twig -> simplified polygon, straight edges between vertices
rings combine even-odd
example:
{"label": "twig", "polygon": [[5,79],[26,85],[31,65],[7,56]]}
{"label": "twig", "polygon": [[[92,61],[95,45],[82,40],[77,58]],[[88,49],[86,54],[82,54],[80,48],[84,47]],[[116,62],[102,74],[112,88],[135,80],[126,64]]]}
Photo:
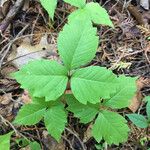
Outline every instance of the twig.
{"label": "twig", "polygon": [[28,138],[18,131],[11,122],[10,122],[1,115],[0,116],[0,117],[3,123],[8,124],[9,124],[9,126],[13,129],[17,136],[18,135],[19,135],[24,138],[28,141],[29,141]]}
{"label": "twig", "polygon": [[22,35],[22,34],[29,26],[29,24],[27,24],[18,34],[15,38],[15,39],[10,42],[8,46],[3,55],[3,56],[0,61],[0,69],[1,71],[1,67],[5,58],[9,51],[11,47],[14,42],[14,40],[15,42],[17,38],[21,35]]}
{"label": "twig", "polygon": [[[131,1],[127,2],[127,7],[126,5],[127,10],[131,13],[132,17],[133,15],[134,17],[139,24],[141,25],[145,25],[145,23],[141,14],[137,9],[137,7],[133,6],[130,2],[132,1],[130,0]],[[119,5],[124,7],[125,4],[123,0],[118,1],[120,0],[118,0],[114,0],[118,3],[116,4],[120,4]]]}
{"label": "twig", "polygon": [[[40,51],[30,52],[30,53],[19,56],[11,60],[10,60],[3,64],[3,66],[1,66],[1,70],[2,69],[11,62],[13,62],[13,61],[18,59],[29,55],[38,53],[43,51],[45,50],[38,50]],[[52,56],[58,56],[58,54],[54,52],[50,52],[49,55]]]}
{"label": "twig", "polygon": [[65,130],[66,130],[72,134],[77,138],[80,143],[82,147],[82,150],[86,150],[86,149],[83,142],[81,140],[78,136],[78,135],[68,128],[66,126]]}
{"label": "twig", "polygon": [[16,134],[18,134],[18,132],[14,126],[7,120],[1,115],[0,116],[0,117],[3,123],[7,124],[5,125],[9,124]]}
{"label": "twig", "polygon": [[62,137],[69,145],[72,150],[75,150],[72,145],[70,141],[64,136],[62,134]]}
{"label": "twig", "polygon": [[7,15],[5,19],[1,22],[0,27],[0,31],[3,32],[5,31],[10,23],[16,15],[20,8],[23,6],[24,0],[17,0],[14,5],[10,10]]}

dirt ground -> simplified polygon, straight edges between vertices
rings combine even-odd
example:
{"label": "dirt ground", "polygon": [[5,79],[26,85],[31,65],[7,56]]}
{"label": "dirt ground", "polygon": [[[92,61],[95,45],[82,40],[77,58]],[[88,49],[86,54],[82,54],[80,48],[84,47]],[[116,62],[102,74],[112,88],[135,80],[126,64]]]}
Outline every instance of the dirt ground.
{"label": "dirt ground", "polygon": [[[48,134],[42,122],[34,126],[13,126],[12,123],[19,109],[22,105],[30,102],[31,100],[27,91],[23,91],[18,83],[10,77],[10,73],[17,71],[29,58],[29,57],[38,58],[54,59],[59,61],[57,54],[56,40],[59,32],[67,21],[67,17],[75,8],[59,0],[55,14],[54,21],[52,22],[45,11],[41,6],[38,0],[5,0],[6,2],[0,6],[0,71],[1,69],[0,79],[0,135],[4,134],[12,130],[16,130],[19,134],[13,136],[11,143],[11,150],[21,149],[14,141],[22,136],[24,136],[32,140],[35,140],[39,142],[44,150],[82,150],[84,145],[87,150],[96,150],[95,144],[99,144],[89,136],[90,124],[86,125],[80,124],[78,119],[73,118],[71,113],[68,119],[69,123],[65,130],[60,143],[58,143],[50,136]],[[111,0],[95,0],[108,10],[110,17],[114,24],[115,29],[110,28],[105,26],[97,25],[100,42],[97,53],[91,64],[94,65],[104,66],[113,70],[114,73],[119,74],[124,74],[128,76],[134,76],[138,77],[137,84],[137,88],[138,90],[129,108],[118,110],[119,113],[125,115],[127,113],[138,112],[144,115],[146,114],[145,103],[142,101],[144,97],[150,95],[150,10],[141,6],[138,0],[123,1]],[[113,146],[106,145],[102,140],[101,145],[104,145],[104,149],[113,150],[148,150],[150,147],[150,129],[142,129],[138,128],[129,121],[129,125],[131,131],[127,142],[119,145],[120,146],[111,145]],[[89,3],[92,0],[88,0]],[[23,149],[28,149],[27,147]]]}

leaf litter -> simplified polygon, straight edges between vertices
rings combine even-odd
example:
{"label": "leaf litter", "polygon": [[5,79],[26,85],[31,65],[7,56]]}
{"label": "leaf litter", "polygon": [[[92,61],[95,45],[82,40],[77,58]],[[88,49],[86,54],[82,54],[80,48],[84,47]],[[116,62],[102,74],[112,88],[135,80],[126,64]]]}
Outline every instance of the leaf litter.
{"label": "leaf litter", "polygon": [[[30,103],[31,99],[26,91],[22,91],[17,84],[13,81],[9,75],[10,73],[15,71],[30,60],[43,58],[54,59],[60,61],[55,53],[57,51],[56,42],[57,33],[61,30],[65,22],[68,13],[75,9],[65,4],[64,6],[60,1],[56,15],[55,21],[53,24],[54,28],[49,26],[50,22],[47,16],[40,6],[38,1],[31,1],[23,6],[24,9],[19,11],[12,23],[3,34],[0,40],[0,45],[3,49],[7,42],[11,42],[27,23],[31,24],[13,44],[17,46],[13,50],[12,46],[2,66],[2,75],[0,81],[0,88],[1,92],[0,103],[0,107],[1,115],[11,122],[16,114],[20,106],[24,103]],[[142,102],[143,97],[150,94],[150,83],[149,51],[148,46],[149,42],[146,38],[150,36],[149,23],[149,9],[148,12],[140,8],[138,4],[131,0],[131,3],[135,11],[130,12],[130,9],[126,10],[123,5],[118,5],[115,1],[106,3],[105,6],[109,11],[116,28],[114,30],[110,30],[106,27],[100,27],[99,34],[101,38],[101,51],[98,51],[96,56],[91,65],[97,65],[104,66],[108,68],[113,68],[113,71],[117,74],[124,74],[132,76],[139,76],[137,83],[138,90],[134,97],[130,106],[130,110],[121,110],[121,113],[130,112],[138,112],[145,113],[145,107],[144,102]],[[81,124],[74,118],[70,114],[69,121],[70,119],[69,125],[73,132],[73,135],[66,130],[62,138],[61,149],[64,145],[69,149],[70,145],[79,149],[81,148],[80,143],[74,134],[78,133],[77,136],[83,139],[84,135],[86,140],[83,140],[89,149],[93,149],[95,142],[89,135],[90,125],[84,126]],[[149,131],[137,128],[131,124],[129,124],[132,131],[127,142],[120,146],[119,149],[129,149],[142,148],[148,146],[148,142],[146,141],[143,147],[140,143],[141,138],[149,138],[148,136]],[[53,139],[52,139],[42,134],[44,134],[43,126],[40,124],[36,126],[36,130],[32,127],[26,127],[22,129],[17,128],[27,137],[35,139],[42,143],[44,148],[50,146]],[[138,19],[135,14],[136,11],[141,11],[140,17]],[[141,1],[141,5],[146,9],[149,8]],[[140,25],[141,18],[143,18],[144,25]],[[10,129],[4,127],[2,132],[4,132]],[[113,146],[108,149],[117,149]],[[103,5],[106,2],[101,1]],[[52,51],[54,55],[50,55]],[[0,53],[2,57],[4,53]],[[5,18],[4,13],[2,18]],[[38,134],[40,137],[36,138]],[[8,4],[11,6],[14,4]],[[24,36],[28,36],[25,39]],[[21,43],[19,39],[21,39]]]}

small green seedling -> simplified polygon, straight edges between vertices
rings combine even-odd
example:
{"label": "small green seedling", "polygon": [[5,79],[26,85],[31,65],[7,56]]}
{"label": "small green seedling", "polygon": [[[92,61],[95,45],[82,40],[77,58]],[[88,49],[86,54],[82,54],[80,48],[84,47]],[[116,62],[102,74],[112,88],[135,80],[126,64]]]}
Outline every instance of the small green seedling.
{"label": "small green seedling", "polygon": [[138,127],[141,128],[147,128],[150,124],[150,97],[146,97],[147,105],[146,104],[146,109],[147,117],[144,116],[140,114],[129,114],[127,115],[128,117],[133,123],[134,124]]}
{"label": "small green seedling", "polygon": [[[20,110],[14,122],[15,124],[24,125],[33,125],[43,120],[48,131],[57,141],[59,141],[67,123],[67,111],[73,112],[75,117],[79,118],[81,123],[86,124],[93,121],[92,131],[92,135],[98,143],[103,139],[109,144],[117,144],[127,141],[129,129],[127,125],[127,121],[120,115],[116,112],[110,111],[113,109],[119,109],[127,107],[130,103],[130,99],[134,96],[136,90],[136,86],[135,82],[136,78],[126,77],[124,75],[118,76],[112,73],[112,71],[104,67],[94,66],[84,67],[94,58],[99,42],[99,37],[96,35],[97,29],[93,27],[91,20],[86,17],[81,18],[77,15],[79,17],[71,17],[72,19],[64,26],[63,31],[60,32],[57,42],[58,48],[58,52],[62,61],[62,65],[55,61],[45,60],[43,59],[30,62],[17,72],[14,75],[15,79],[20,83],[22,88],[28,90],[32,98],[32,103],[23,106]],[[101,14],[98,10],[93,8],[95,4],[94,3],[85,4],[78,11],[86,11],[89,9],[94,12],[97,12],[95,18],[93,15],[93,22],[99,22],[99,20],[103,20],[103,24],[109,25],[112,24],[106,11]],[[69,2],[74,5],[79,4],[79,0],[73,1],[66,0],[64,1]],[[65,94],[67,90],[67,85],[70,85],[72,94]],[[81,4],[86,1],[80,0]],[[99,7],[96,3],[96,8]]]}

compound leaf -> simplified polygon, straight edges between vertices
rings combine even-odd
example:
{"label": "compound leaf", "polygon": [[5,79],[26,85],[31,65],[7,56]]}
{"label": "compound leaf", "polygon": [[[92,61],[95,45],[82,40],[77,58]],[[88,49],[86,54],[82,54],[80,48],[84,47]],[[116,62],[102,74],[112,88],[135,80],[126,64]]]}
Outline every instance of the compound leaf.
{"label": "compound leaf", "polygon": [[99,142],[103,139],[102,138],[109,144],[114,144],[118,145],[119,143],[124,142],[126,141],[128,137],[128,133],[129,129],[126,123],[127,121],[120,115],[114,112],[112,112],[104,110],[100,112],[93,126],[92,130],[92,134],[94,138],[95,138],[97,142]]}
{"label": "compound leaf", "polygon": [[77,7],[82,8],[85,6],[86,2],[86,0],[64,0],[65,2]]}
{"label": "compound leaf", "polygon": [[138,127],[143,128],[147,128],[148,126],[148,121],[143,115],[137,114],[128,114],[127,116],[133,123],[134,124]]}
{"label": "compound leaf", "polygon": [[46,101],[55,100],[64,93],[64,92],[66,88],[68,78],[67,77],[67,72],[66,68],[54,61],[44,60],[35,60],[26,65],[19,71],[14,74],[14,75],[16,79],[21,85],[21,87],[27,89],[33,97],[45,97]]}
{"label": "compound leaf", "polygon": [[13,132],[9,132],[11,133],[8,133],[4,135],[0,135],[0,149],[3,150],[10,150],[10,139]]}
{"label": "compound leaf", "polygon": [[131,100],[135,94],[136,90],[136,78],[127,77],[123,76],[121,76],[116,80],[118,80],[118,84],[117,88],[116,86],[117,90],[116,92],[112,94],[110,99],[106,100],[106,102],[104,102],[104,105],[110,107],[114,109],[119,109],[124,108],[128,106],[129,106]]}
{"label": "compound leaf", "polygon": [[77,68],[86,64],[92,60],[95,55],[97,47],[98,47],[98,38],[96,35],[96,28],[94,28],[92,27],[92,23],[83,19],[84,20],[77,20],[65,25],[63,30],[64,31],[60,32],[58,39],[58,49],[60,56],[62,59],[65,65],[69,70]]}
{"label": "compound leaf", "polygon": [[68,95],[67,94],[66,99],[68,106],[67,110],[71,111],[72,112],[73,112],[75,117],[79,118],[81,123],[86,123],[84,124],[88,123],[94,119],[96,115],[99,111],[99,110],[97,106],[94,106],[91,104],[84,105],[78,102],[73,95]]}
{"label": "compound leaf", "polygon": [[54,18],[54,14],[56,7],[57,4],[57,0],[40,0],[41,4],[48,13],[51,18],[53,19]]}
{"label": "compound leaf", "polygon": [[89,67],[77,70],[73,75],[71,79],[71,88],[74,95],[77,100],[82,103],[85,104],[88,102],[95,104],[99,102],[100,102],[100,98],[110,98],[110,94],[115,92],[116,90],[116,76],[109,70],[108,70],[105,68],[97,66],[93,66]]}
{"label": "compound leaf", "polygon": [[46,108],[39,104],[27,104],[21,107],[23,108],[20,109],[18,114],[16,118],[15,119],[14,123],[22,125],[33,125],[37,123],[43,118]]}
{"label": "compound leaf", "polygon": [[85,8],[87,10],[89,11],[87,12],[90,12],[91,19],[94,23],[99,24],[107,25],[113,27],[113,25],[107,12],[106,9],[105,9],[98,4],[98,3],[91,2],[87,4]]}
{"label": "compound leaf", "polygon": [[57,106],[56,106],[49,108],[45,114],[44,118],[44,122],[47,129],[49,133],[50,134],[58,141],[60,140],[61,136],[62,133],[64,129],[67,122],[67,117],[66,113],[64,109],[65,108],[60,105],[59,105]]}

